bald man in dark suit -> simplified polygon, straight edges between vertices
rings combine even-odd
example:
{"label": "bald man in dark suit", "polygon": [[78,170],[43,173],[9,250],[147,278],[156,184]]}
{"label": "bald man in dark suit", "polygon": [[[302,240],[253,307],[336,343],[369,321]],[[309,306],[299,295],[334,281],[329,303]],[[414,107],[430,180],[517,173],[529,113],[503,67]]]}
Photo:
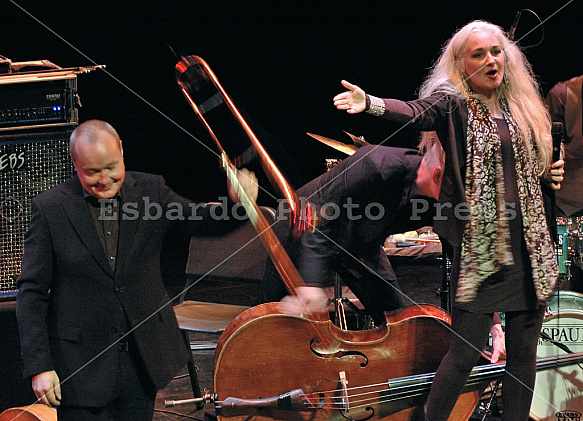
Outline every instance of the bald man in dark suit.
{"label": "bald man in dark suit", "polygon": [[[18,279],[17,314],[20,333],[25,377],[32,378],[32,386],[40,402],[57,407],[59,420],[147,420],[152,418],[156,392],[165,386],[186,363],[188,356],[161,276],[160,255],[165,234],[173,223],[183,223],[189,233],[208,234],[226,230],[238,223],[234,217],[228,221],[213,218],[211,207],[191,202],[172,191],[161,176],[125,171],[122,143],[116,131],[107,122],[92,120],[79,125],[71,135],[70,152],[76,171],[74,177],[36,197],[32,203],[32,217],[25,241],[21,273]],[[250,183],[249,194],[256,197],[256,183]],[[245,184],[253,175],[245,172],[241,178]]]}

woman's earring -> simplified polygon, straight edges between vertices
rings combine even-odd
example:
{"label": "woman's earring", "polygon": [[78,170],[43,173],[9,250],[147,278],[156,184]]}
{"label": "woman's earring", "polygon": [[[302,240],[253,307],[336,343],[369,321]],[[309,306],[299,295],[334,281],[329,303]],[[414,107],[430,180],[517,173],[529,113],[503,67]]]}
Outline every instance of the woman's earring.
{"label": "woman's earring", "polygon": [[475,93],[467,81],[466,76],[465,78],[463,74],[462,76],[462,82],[465,89],[469,94],[475,94]]}

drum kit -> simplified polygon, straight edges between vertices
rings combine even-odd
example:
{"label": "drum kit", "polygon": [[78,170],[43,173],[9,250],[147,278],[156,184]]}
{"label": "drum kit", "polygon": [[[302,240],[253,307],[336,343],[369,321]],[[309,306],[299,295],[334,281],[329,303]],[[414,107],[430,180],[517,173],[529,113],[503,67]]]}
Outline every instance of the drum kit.
{"label": "drum kit", "polygon": [[[537,371],[536,380],[530,416],[534,421],[583,420],[583,361],[578,363],[548,370]],[[543,323],[541,334],[537,350],[537,358],[554,357],[559,358],[564,355],[583,352],[583,294],[570,291],[557,291],[548,304],[548,308]]]}
{"label": "drum kit", "polygon": [[[576,357],[583,352],[583,294],[578,292],[558,289],[548,302],[537,348],[537,373],[530,414],[530,421],[583,421],[583,358],[569,358],[570,363],[561,362],[566,356]],[[571,279],[573,267],[583,269],[583,217],[577,218],[557,217],[558,243],[556,249],[556,257],[559,264],[560,281],[567,281]],[[505,321],[504,313],[499,313],[504,327]],[[551,359],[556,365],[547,365]]]}
{"label": "drum kit", "polygon": [[557,217],[558,244],[556,250],[556,255],[559,266],[561,276],[561,280],[569,280],[572,274],[571,271],[572,266],[583,267],[583,217],[575,217],[571,218],[563,217]]}
{"label": "drum kit", "polygon": [[[530,416],[534,421],[583,420],[583,361],[575,364],[549,370],[537,371],[536,380]],[[543,324],[537,351],[537,358],[554,357],[583,352],[583,293],[559,289],[549,301]],[[556,249],[556,257],[558,261],[561,281],[571,281],[573,268],[583,268],[583,217],[557,217],[558,243]]]}

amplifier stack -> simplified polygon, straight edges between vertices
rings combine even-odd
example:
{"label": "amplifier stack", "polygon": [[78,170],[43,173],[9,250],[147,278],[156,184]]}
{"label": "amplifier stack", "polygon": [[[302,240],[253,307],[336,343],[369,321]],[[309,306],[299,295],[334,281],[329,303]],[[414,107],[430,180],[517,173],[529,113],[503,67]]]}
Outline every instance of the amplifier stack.
{"label": "amplifier stack", "polygon": [[19,275],[25,234],[31,217],[31,201],[35,196],[69,178],[73,175],[73,168],[69,155],[68,141],[71,132],[78,123],[78,110],[77,75],[102,67],[59,69],[0,74],[0,293],[0,299],[13,299],[16,295],[16,279]]}
{"label": "amplifier stack", "polygon": [[23,74],[12,74],[0,75],[0,131],[25,130],[29,129],[50,128],[76,125],[78,121],[77,75],[69,71],[60,71],[58,72],[38,72]]}

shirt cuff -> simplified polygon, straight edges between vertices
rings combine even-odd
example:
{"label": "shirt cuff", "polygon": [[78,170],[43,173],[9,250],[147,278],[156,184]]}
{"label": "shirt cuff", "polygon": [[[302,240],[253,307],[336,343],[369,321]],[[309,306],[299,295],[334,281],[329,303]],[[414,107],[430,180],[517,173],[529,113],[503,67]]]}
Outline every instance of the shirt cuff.
{"label": "shirt cuff", "polygon": [[385,112],[385,105],[384,101],[380,98],[366,94],[366,105],[365,112],[366,112],[375,116],[382,116]]}

